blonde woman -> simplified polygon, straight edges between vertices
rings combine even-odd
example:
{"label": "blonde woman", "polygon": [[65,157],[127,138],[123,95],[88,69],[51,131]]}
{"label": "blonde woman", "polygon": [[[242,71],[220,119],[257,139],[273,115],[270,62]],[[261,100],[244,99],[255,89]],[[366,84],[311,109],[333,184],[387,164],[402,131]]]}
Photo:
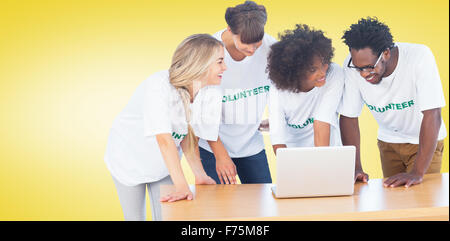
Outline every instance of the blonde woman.
{"label": "blonde woman", "polygon": [[[222,43],[209,35],[205,34],[197,34],[187,38],[178,46],[173,56],[170,70],[155,73],[139,85],[128,104],[114,121],[109,135],[105,158],[106,164],[112,175],[123,211],[125,220],[145,220],[145,193],[147,188],[150,196],[153,220],[161,220],[160,202],[169,202],[186,199],[192,200],[193,196],[182,170],[180,162],[180,155],[182,150],[195,176],[195,184],[215,184],[214,180],[206,174],[200,161],[197,138],[190,124],[191,117],[196,113],[191,113],[190,104],[194,104],[196,96],[202,87],[220,84],[222,75],[226,68],[223,61],[224,55]],[[161,184],[174,184],[175,191],[164,197],[159,197],[159,188]]]}

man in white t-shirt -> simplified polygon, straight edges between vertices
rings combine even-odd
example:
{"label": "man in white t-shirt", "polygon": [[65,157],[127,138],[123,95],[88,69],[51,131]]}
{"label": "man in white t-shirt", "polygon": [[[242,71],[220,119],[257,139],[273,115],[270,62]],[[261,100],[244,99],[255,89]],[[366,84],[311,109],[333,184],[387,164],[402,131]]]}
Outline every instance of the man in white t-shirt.
{"label": "man in white t-shirt", "polygon": [[384,187],[409,186],[421,183],[425,173],[433,173],[440,172],[443,149],[443,140],[446,136],[446,130],[441,115],[441,108],[445,106],[445,101],[439,74],[433,54],[429,48],[421,44],[401,43],[394,43],[388,26],[374,18],[360,19],[357,24],[351,25],[342,38],[349,48],[350,52],[344,63],[345,84],[343,98],[338,111],[341,115],[340,122],[342,140],[344,145],[355,145],[357,149],[355,177],[357,180],[368,181],[368,175],[363,171],[360,160],[360,135],[358,121],[363,105],[367,106],[379,125],[378,136],[378,143],[384,176],[388,178],[384,182]]}
{"label": "man in white t-shirt", "polygon": [[[214,34],[215,38],[223,42],[225,47],[225,55],[224,60],[227,66],[227,71],[223,73],[223,78],[219,87],[223,94],[221,106],[222,110],[220,127],[216,129],[218,137],[216,141],[208,141],[203,139],[199,141],[201,159],[206,172],[211,177],[218,183],[227,184],[237,184],[236,175],[238,175],[241,183],[271,183],[272,180],[264,147],[263,137],[259,130],[269,94],[270,84],[266,70],[268,53],[272,44],[276,42],[274,38],[264,32],[264,27],[267,20],[267,14],[264,6],[255,3],[251,1],[246,2],[227,9],[225,16],[228,27]],[[211,127],[208,131],[213,135]]]}

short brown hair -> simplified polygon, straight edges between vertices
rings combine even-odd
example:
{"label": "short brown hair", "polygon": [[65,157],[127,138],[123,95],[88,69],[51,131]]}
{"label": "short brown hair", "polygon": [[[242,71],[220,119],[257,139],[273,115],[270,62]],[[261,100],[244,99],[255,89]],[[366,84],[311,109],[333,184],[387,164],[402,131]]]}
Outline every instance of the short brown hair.
{"label": "short brown hair", "polygon": [[233,34],[240,35],[241,42],[245,44],[249,44],[258,42],[262,40],[264,36],[264,27],[266,23],[267,19],[267,15],[265,7],[263,5],[259,5],[252,1],[246,1],[245,3],[232,7],[227,8],[225,15],[225,19]]}

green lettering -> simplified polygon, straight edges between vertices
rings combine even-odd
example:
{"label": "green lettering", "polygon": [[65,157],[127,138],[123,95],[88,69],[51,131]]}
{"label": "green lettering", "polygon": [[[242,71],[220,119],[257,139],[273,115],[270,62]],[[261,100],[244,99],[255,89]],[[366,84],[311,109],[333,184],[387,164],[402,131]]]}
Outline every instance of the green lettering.
{"label": "green lettering", "polygon": [[263,86],[257,87],[253,89],[248,90],[244,90],[240,92],[238,92],[232,95],[228,95],[224,96],[223,95],[222,102],[233,101],[239,100],[239,99],[251,97],[253,93],[253,95],[257,95],[265,92],[269,92],[270,90],[270,86],[269,85]]}
{"label": "green lettering", "polygon": [[410,100],[410,101],[399,103],[401,104],[397,104],[391,103],[387,105],[382,108],[366,104],[371,111],[382,113],[389,110],[401,110],[410,107],[414,105],[414,100]]}
{"label": "green lettering", "polygon": [[287,123],[289,124],[287,125],[293,128],[299,129],[303,129],[304,128],[310,124],[312,124],[314,122],[314,118],[309,118],[301,125],[296,125]]}
{"label": "green lettering", "polygon": [[288,124],[288,126],[289,126],[296,129],[298,128],[298,126],[294,124]]}
{"label": "green lettering", "polygon": [[407,104],[407,102],[404,102],[401,104],[403,109],[408,107]]}

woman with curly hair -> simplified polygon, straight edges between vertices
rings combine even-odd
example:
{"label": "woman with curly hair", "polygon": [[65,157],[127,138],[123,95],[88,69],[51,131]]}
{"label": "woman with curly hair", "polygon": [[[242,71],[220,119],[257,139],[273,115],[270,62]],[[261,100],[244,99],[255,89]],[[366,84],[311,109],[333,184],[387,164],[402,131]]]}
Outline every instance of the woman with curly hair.
{"label": "woman with curly hair", "polygon": [[331,43],[331,39],[325,37],[322,31],[312,29],[306,25],[296,25],[295,30],[288,30],[279,35],[280,41],[272,46],[268,59],[268,67],[269,75],[273,85],[270,92],[269,117],[271,142],[275,153],[278,148],[308,146],[318,146],[341,145],[337,112],[336,111],[341,99],[344,85],[344,77],[342,69],[339,65],[331,62],[334,50]]}

